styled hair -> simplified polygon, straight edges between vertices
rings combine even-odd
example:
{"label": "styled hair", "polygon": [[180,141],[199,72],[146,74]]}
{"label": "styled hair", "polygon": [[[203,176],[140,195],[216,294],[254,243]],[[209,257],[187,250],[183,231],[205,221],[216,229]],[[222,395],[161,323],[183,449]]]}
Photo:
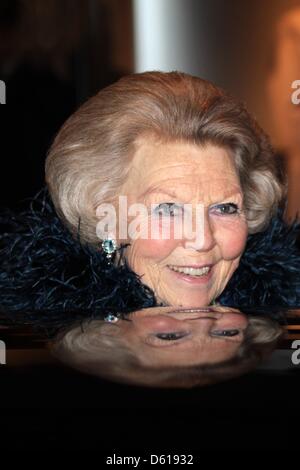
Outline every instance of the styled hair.
{"label": "styled hair", "polygon": [[115,382],[154,387],[163,387],[188,388],[207,385],[234,378],[255,369],[262,361],[268,357],[275,348],[283,334],[283,329],[278,323],[268,318],[248,316],[249,323],[245,331],[245,337],[234,357],[228,360],[212,364],[204,364],[185,366],[174,366],[151,369],[140,364],[138,357],[122,339],[122,336],[112,337],[101,333],[101,326],[103,322],[95,320],[59,333],[56,339],[50,346],[52,352],[56,357],[70,366],[90,374]]}
{"label": "styled hair", "polygon": [[164,73],[160,72],[146,72],[123,77],[112,85],[102,90],[79,108],[64,124],[55,139],[47,157],[46,166],[46,181],[57,212],[73,234],[77,233],[80,220],[80,234],[82,241],[93,244],[99,243],[96,233],[97,218],[96,213],[97,206],[105,202],[113,202],[118,195],[130,169],[130,163],[135,151],[135,143],[139,137],[150,134],[169,141],[176,140],[201,145],[212,144],[228,149],[233,156],[244,194],[245,210],[249,233],[253,233],[264,230],[283,196],[284,185],[279,176],[269,139],[243,105],[211,83],[200,78],[177,72]]}

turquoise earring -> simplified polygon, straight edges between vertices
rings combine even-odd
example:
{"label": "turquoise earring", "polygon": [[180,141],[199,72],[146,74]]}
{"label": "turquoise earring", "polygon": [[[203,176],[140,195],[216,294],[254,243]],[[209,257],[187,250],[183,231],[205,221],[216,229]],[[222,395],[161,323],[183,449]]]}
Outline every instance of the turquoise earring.
{"label": "turquoise earring", "polygon": [[117,315],[109,313],[110,314],[105,315],[104,320],[105,322],[112,323],[116,323],[120,318],[118,314]]}
{"label": "turquoise earring", "polygon": [[108,239],[103,240],[101,245],[103,250],[106,255],[106,258],[109,265],[111,264],[111,261],[113,256],[117,249],[117,245],[115,240],[111,238],[106,238]]}

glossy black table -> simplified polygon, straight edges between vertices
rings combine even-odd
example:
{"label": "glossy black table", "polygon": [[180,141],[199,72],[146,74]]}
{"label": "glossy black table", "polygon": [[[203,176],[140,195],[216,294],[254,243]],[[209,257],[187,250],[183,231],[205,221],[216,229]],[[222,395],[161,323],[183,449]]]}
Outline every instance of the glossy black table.
{"label": "glossy black table", "polygon": [[293,341],[300,339],[300,315],[296,310],[286,326],[287,336],[269,360],[247,375],[219,384],[192,390],[171,390],[151,389],[115,384],[79,373],[58,363],[46,350],[44,339],[26,328],[21,329],[7,328],[1,329],[0,338],[5,341],[7,348],[7,364],[0,366],[0,387],[1,391],[0,410],[1,430],[0,449],[47,451],[54,449],[77,450],[97,450],[100,465],[109,454],[136,455],[151,452],[167,454],[191,453],[196,456],[201,456],[204,450],[234,451],[240,449],[247,451],[256,449],[271,450],[290,450],[298,446],[299,438],[298,424],[300,417],[300,365],[293,365],[291,359]]}

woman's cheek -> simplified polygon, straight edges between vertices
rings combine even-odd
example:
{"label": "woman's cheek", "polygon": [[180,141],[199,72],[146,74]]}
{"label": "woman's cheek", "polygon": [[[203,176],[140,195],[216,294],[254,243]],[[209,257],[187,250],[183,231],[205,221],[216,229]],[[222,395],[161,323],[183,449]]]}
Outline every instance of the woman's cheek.
{"label": "woman's cheek", "polygon": [[152,239],[144,240],[146,239],[142,239],[134,241],[134,248],[135,256],[138,256],[140,258],[152,258],[157,260],[161,260],[169,256],[175,248],[178,243],[178,240],[174,240]]}
{"label": "woman's cheek", "polygon": [[228,230],[224,235],[222,241],[222,250],[224,259],[234,259],[241,256],[244,250],[246,245],[248,232],[247,225],[243,223],[241,226],[237,226],[232,230]]}
{"label": "woman's cheek", "polygon": [[150,258],[154,259],[158,262],[168,257],[180,242],[180,240],[176,239],[174,233],[174,228],[172,222],[169,227],[160,221],[157,225],[151,225],[152,220],[149,218],[147,227],[148,229],[147,238],[139,238],[133,242],[133,250],[137,258]]}

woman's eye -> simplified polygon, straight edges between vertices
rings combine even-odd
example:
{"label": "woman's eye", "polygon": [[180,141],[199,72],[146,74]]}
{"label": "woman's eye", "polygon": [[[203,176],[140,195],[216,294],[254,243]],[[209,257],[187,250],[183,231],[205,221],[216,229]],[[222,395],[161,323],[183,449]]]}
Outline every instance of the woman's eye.
{"label": "woman's eye", "polygon": [[173,217],[181,215],[183,210],[182,206],[178,204],[174,203],[161,203],[156,206],[154,210],[155,214],[158,215],[165,216],[169,216]]}
{"label": "woman's eye", "polygon": [[241,331],[237,329],[234,329],[230,330],[225,330],[215,331],[211,332],[211,335],[214,336],[228,337],[232,337],[237,336],[240,332]]}
{"label": "woman's eye", "polygon": [[217,212],[223,215],[231,215],[236,214],[239,212],[239,208],[237,204],[233,203],[226,203],[224,204],[220,204],[216,206],[213,207],[213,209],[219,211]]}
{"label": "woman's eye", "polygon": [[155,335],[158,339],[165,341],[171,341],[180,339],[186,335],[185,333],[175,332],[173,333],[159,333]]}
{"label": "woman's eye", "polygon": [[174,343],[180,342],[181,339],[188,335],[188,333],[186,332],[172,332],[168,333],[158,333],[150,335],[146,338],[146,342],[150,345],[159,346],[170,346]]}

